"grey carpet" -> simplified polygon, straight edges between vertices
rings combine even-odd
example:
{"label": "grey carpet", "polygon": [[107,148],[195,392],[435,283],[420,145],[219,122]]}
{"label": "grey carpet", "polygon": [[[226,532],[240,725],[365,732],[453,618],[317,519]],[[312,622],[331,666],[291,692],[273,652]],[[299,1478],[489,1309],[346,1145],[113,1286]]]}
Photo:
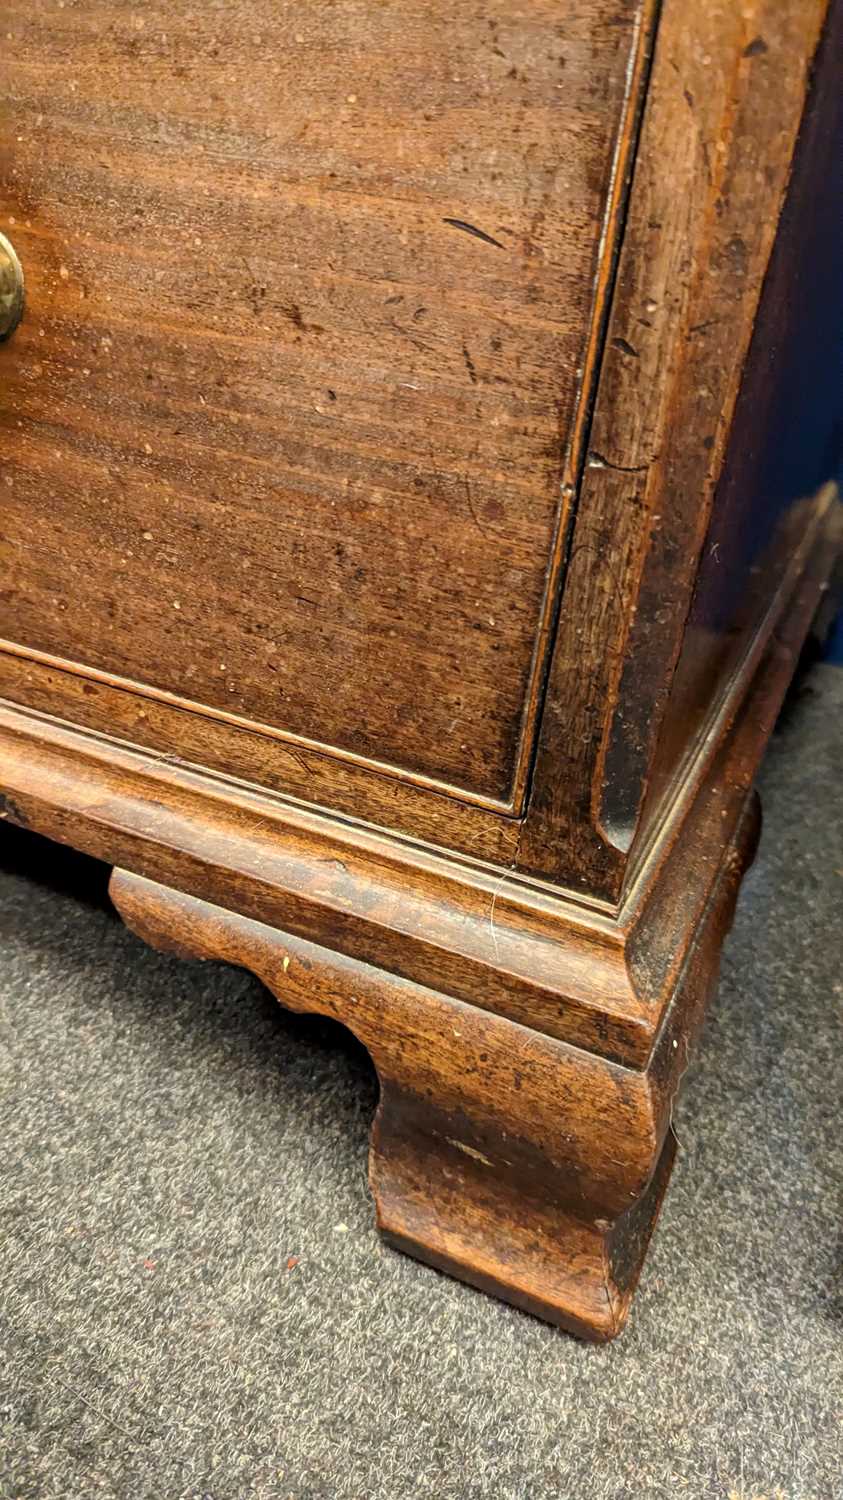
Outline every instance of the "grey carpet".
{"label": "grey carpet", "polygon": [[842,1175],[840,1061],[843,670],[818,667],[778,727],[761,782],[767,818],[759,858],[745,885],[716,1003],[677,1115],[681,1153],[627,1333],[612,1347],[591,1348],[378,1245],[365,1182],[366,1140],[377,1091],[367,1058],[338,1027],[286,1015],[247,974],[157,956],[124,930],[104,901],[102,868],[8,828],[2,832],[0,999],[0,1175],[4,1240],[0,1254],[0,1496],[27,1500],[98,1496],[129,1500],[481,1500],[638,1500],[659,1497],[826,1500],[841,1495],[842,1310],[834,1290]]}

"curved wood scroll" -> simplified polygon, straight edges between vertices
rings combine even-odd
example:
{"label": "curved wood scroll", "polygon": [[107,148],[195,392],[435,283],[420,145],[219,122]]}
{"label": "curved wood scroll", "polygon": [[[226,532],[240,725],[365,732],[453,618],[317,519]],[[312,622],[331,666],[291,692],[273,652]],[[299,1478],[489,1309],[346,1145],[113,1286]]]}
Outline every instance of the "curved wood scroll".
{"label": "curved wood scroll", "polygon": [[627,1068],[373,966],[119,868],[112,873],[111,896],[128,926],[155,947],[187,956],[223,960],[251,969],[289,1009],[322,1013],[345,1024],[369,1050],[379,1075],[381,1095],[371,1143],[369,1175],[380,1227],[391,1244],[584,1337],[605,1340],[617,1335],[624,1322],[673,1160],[675,1142],[669,1125],[675,1091],[709,991],[740,878],[754,846],[757,817],[745,814],[647,1070]]}

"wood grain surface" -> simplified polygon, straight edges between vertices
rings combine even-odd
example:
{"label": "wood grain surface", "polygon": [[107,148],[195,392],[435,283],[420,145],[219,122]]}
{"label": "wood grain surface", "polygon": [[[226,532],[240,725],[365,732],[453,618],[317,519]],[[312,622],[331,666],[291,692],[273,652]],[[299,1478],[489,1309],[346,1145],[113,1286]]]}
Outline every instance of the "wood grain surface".
{"label": "wood grain surface", "polygon": [[740,878],[755,849],[758,807],[748,802],[730,840],[662,1037],[647,1069],[628,1069],[264,924],[118,869],[111,878],[112,897],[128,925],[149,943],[182,956],[229,961],[253,970],[290,1009],[322,1013],[348,1026],[372,1055],[382,1089],[371,1141],[369,1175],[380,1227],[395,1246],[584,1337],[607,1341],[622,1330],[673,1161],[672,1105],[714,981]]}
{"label": "wood grain surface", "polygon": [[330,1016],[348,1026],[371,1053],[382,1087],[370,1153],[370,1179],[380,1226],[392,1244],[582,1336],[606,1341],[621,1332],[674,1157],[670,1120],[674,1093],[715,976],[722,937],[730,922],[740,876],[755,846],[752,809],[740,825],[696,939],[693,955],[653,1072],[628,1070],[547,1037],[201,900],[117,869],[112,876],[111,895],[130,928],[165,951],[238,963],[254,971],[286,1006]]}
{"label": "wood grain surface", "polygon": [[[370,1164],[380,1223],[395,1244],[573,1330],[606,1339],[621,1328],[672,1160],[671,1118],[759,823],[751,782],[840,546],[840,508],[822,465],[800,494],[786,485],[769,513],[757,444],[767,444],[787,397],[782,362],[762,379],[771,326],[798,320],[799,222],[836,153],[810,136],[834,112],[821,87],[833,74],[843,1],[818,56],[814,102],[764,305],[762,295],[827,0],[663,0],[657,34],[652,0],[238,1],[231,5],[6,0],[0,77],[0,228],[16,245],[26,274],[26,315],[0,357],[0,815],[114,864],[113,897],[133,929],[167,949],[248,966],[287,1004],[338,1018],[370,1049],[383,1087]],[[785,515],[787,544],[762,576],[738,531]],[[723,652],[707,662],[708,614],[724,620]],[[711,518],[730,433],[734,453]],[[729,609],[744,587],[747,616]]]}
{"label": "wood grain surface", "polygon": [[[642,811],[729,432],[811,80],[811,67],[828,9],[827,0],[708,0],[703,4],[664,0],[589,445],[573,531],[529,809],[519,847],[519,866],[615,901],[621,896],[642,822]],[[779,581],[771,575],[765,594],[769,603]]]}
{"label": "wood grain surface", "polygon": [[840,269],[843,187],[843,3],[834,3],[814,65],[809,102],[792,168],[790,186],[766,280],[728,442],[726,457],[700,562],[693,599],[650,782],[644,821],[658,817],[659,805],[681,772],[686,751],[705,732],[712,708],[728,692],[759,629],[816,528],[818,512],[834,502],[827,481],[843,470],[843,276]]}
{"label": "wood grain surface", "polygon": [[[511,888],[443,861],[308,812],[9,706],[0,710],[1,816],[126,866],[113,880],[114,897],[133,929],[162,946],[250,966],[287,1003],[343,1019],[370,1049],[382,1081],[382,1104],[373,1140],[371,1172],[381,1225],[394,1244],[589,1338],[610,1338],[623,1326],[671,1160],[669,1129],[674,1100],[706,1009],[739,882],[757,838],[757,807],[748,794],[754,769],[827,574],[828,546],[817,546],[796,594],[787,632],[771,645],[703,783],[689,786],[685,815],[656,849],[618,919]],[[557,986],[555,1019],[548,984]]]}
{"label": "wood grain surface", "polygon": [[[458,8],[447,22],[439,7],[251,7],[234,47],[215,34],[214,12],[107,5],[64,7],[11,4],[1,71],[8,106],[0,124],[0,218],[26,260],[28,307],[24,323],[0,352],[0,636],[0,692],[46,713],[576,893],[616,909],[676,791],[670,776],[694,748],[713,705],[685,700],[661,730],[709,512],[806,94],[824,3],[663,4],[638,155],[635,107],[646,80],[653,13],[600,0]],[[519,822],[557,578],[568,564],[526,819]],[[584,403],[601,346],[601,314],[622,229],[619,272],[591,432]],[[404,336],[409,293],[423,288],[434,344]],[[493,325],[508,336],[482,371],[463,336]],[[757,588],[760,634],[746,649],[756,663],[764,654],[774,573]],[[585,435],[590,442],[569,546],[563,525]],[[481,467],[506,515],[473,506]],[[634,156],[635,171],[624,230],[624,182]]]}
{"label": "wood grain surface", "polygon": [[587,362],[615,167],[640,40],[640,0],[486,0],[305,3],[247,0],[231,5],[7,0],[3,12],[0,226],[13,238],[27,273],[27,321],[3,353],[0,437],[5,477],[1,635],[28,648],[250,723],[509,806],[530,745],[521,731],[533,710],[563,508],[563,469]]}
{"label": "wood grain surface", "polygon": [[727,718],[716,727],[716,756],[697,761],[618,913],[600,910],[502,872],[477,867],[227,781],[7,704],[0,704],[0,815],[130,871],[300,937],[627,1066],[644,1068],[664,1041],[679,985],[685,981],[730,850],[740,841],[739,829],[752,780],[841,539],[819,536],[786,613]]}

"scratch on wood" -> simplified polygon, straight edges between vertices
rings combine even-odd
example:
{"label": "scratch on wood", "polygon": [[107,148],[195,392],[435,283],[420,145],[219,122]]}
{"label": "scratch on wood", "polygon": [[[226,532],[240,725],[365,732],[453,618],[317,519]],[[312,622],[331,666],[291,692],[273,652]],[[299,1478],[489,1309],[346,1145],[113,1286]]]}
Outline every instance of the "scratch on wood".
{"label": "scratch on wood", "polygon": [[326,332],[321,324],[306,322],[300,307],[295,301],[290,303],[279,305],[279,311],[301,332],[319,334]]}
{"label": "scratch on wood", "polygon": [[442,222],[451,226],[479,239],[484,242],[503,250],[505,246],[499,241],[481,229],[466,222],[453,218],[445,218]]}
{"label": "scratch on wood", "polygon": [[392,319],[389,324],[403,337],[421,351],[427,353],[434,353],[436,352],[430,343],[420,338],[401,325],[397,320]]}
{"label": "scratch on wood", "polygon": [[472,495],[470,481],[467,475],[464,478],[464,485],[467,504],[472,517],[477,527],[483,535],[488,537],[492,535],[486,528],[479,516],[475,507]]}
{"label": "scratch on wood", "polygon": [[495,962],[499,964],[500,958],[498,941],[495,923],[495,912],[496,904],[507,878],[508,872],[504,870],[492,894],[489,913],[489,928],[495,954]]}
{"label": "scratch on wood", "polygon": [[448,1143],[465,1154],[491,1168],[495,1164],[481,1152],[465,1143],[454,1138],[446,1137]]}
{"label": "scratch on wood", "polygon": [[591,468],[605,468],[622,473],[635,474],[644,472],[651,467],[649,463],[633,466],[624,466],[610,461],[603,455],[592,449],[588,455],[588,463]]}

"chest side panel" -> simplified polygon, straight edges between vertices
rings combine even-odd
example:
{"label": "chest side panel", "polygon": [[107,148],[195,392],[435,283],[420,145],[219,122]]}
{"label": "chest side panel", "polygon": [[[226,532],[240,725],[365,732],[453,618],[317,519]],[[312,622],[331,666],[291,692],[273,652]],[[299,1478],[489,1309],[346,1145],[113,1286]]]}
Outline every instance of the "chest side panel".
{"label": "chest side panel", "polygon": [[812,87],[793,163],[789,189],[759,309],[721,479],[702,557],[652,776],[646,815],[655,820],[686,758],[708,731],[713,716],[722,711],[750,661],[780,624],[818,535],[840,510],[830,488],[843,472],[843,280],[840,273],[839,237],[843,221],[843,93],[839,87],[843,55],[843,4],[830,9],[828,25],[814,63]]}

